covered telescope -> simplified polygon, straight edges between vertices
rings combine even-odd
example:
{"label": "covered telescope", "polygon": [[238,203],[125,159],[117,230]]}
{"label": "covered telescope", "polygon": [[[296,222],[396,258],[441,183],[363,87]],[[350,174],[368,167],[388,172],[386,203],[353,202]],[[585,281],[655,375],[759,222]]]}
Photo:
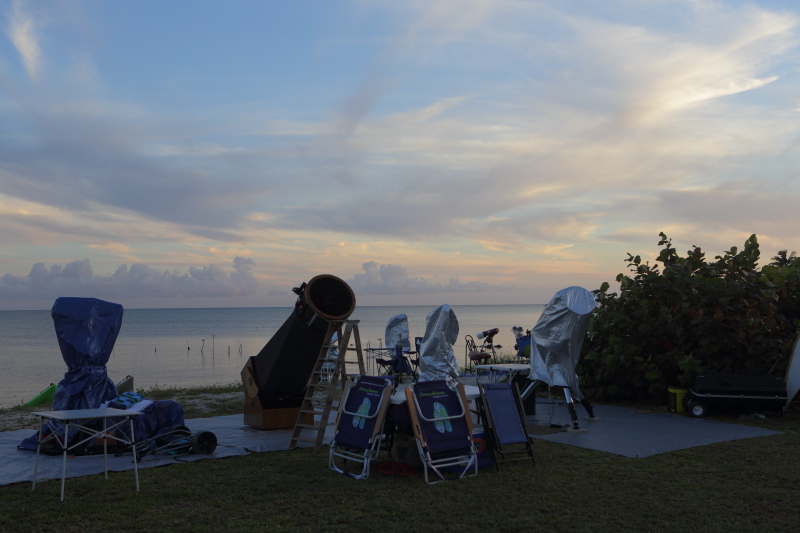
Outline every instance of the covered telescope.
{"label": "covered telescope", "polygon": [[105,401],[112,399],[117,395],[116,387],[107,374],[106,366],[120,330],[124,310],[121,305],[93,298],[61,297],[56,300],[52,308],[52,316],[60,349],[68,370],[64,378],[59,383],[52,406],[56,410],[90,409],[99,407]]}
{"label": "covered telescope", "polygon": [[558,291],[548,303],[531,333],[531,345],[530,358],[531,370],[530,379],[540,381],[552,387],[566,387],[577,400],[582,400],[583,396],[579,388],[575,368],[579,360],[582,344],[587,331],[591,314],[596,306],[594,295],[589,291],[581,287],[573,286]]}
{"label": "covered telescope", "polygon": [[420,381],[445,380],[453,387],[458,377],[458,366],[454,354],[453,345],[458,337],[459,327],[458,321],[454,312],[449,305],[441,305],[426,316],[426,331],[420,348],[419,361]]}
{"label": "covered telescope", "polygon": [[590,416],[584,420],[598,421],[590,403],[580,390],[575,369],[580,357],[581,348],[587,331],[591,315],[597,304],[592,293],[583,288],[574,286],[558,291],[546,306],[535,326],[531,331],[530,363],[531,367],[529,381],[521,395],[524,400],[534,394],[539,384],[544,383],[551,387],[562,387],[573,424],[572,432],[586,432],[580,428],[573,400],[573,396],[579,400]]}

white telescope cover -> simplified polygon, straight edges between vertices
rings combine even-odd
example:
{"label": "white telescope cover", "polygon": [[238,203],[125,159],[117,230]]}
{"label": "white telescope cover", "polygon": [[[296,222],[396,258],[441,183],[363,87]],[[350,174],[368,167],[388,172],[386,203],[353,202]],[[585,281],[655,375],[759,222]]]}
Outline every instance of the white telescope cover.
{"label": "white telescope cover", "polygon": [[401,343],[404,351],[410,351],[410,347],[408,321],[406,314],[399,314],[389,319],[386,326],[384,339],[386,348],[390,350],[394,349],[399,340],[398,337],[401,337]]}
{"label": "white telescope cover", "polygon": [[558,291],[546,306],[532,332],[530,365],[531,369],[530,379],[539,380],[551,386],[568,387],[574,398],[580,401],[583,397],[578,385],[578,378],[575,371],[580,355],[581,347],[588,328],[591,312],[596,306],[594,295],[589,291],[581,287],[573,286]]}
{"label": "white telescope cover", "polygon": [[426,331],[420,348],[419,365],[419,381],[446,380],[449,386],[454,387],[458,377],[458,366],[454,354],[453,345],[457,339],[459,330],[459,325],[455,314],[449,305],[441,305],[426,316]]}

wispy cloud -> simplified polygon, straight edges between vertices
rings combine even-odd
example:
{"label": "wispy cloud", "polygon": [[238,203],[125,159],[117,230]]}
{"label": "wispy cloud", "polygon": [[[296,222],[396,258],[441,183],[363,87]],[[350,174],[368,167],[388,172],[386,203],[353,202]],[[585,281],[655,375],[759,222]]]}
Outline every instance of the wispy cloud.
{"label": "wispy cloud", "polygon": [[38,76],[41,51],[36,30],[37,30],[36,24],[34,20],[24,8],[24,4],[22,0],[14,0],[11,4],[7,33],[11,41],[19,54],[27,72],[31,79],[36,80]]}

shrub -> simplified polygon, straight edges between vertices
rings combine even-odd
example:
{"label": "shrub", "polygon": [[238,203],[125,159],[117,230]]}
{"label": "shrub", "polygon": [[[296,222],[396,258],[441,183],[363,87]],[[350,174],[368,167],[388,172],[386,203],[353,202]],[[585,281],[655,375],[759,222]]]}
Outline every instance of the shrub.
{"label": "shrub", "polygon": [[800,301],[796,295],[800,283],[800,268],[793,262],[782,266],[768,265],[758,270],[759,248],[755,234],[745,242],[742,252],[735,247],[707,263],[701,248],[694,246],[681,258],[666,235],[661,232],[658,245],[662,248],[655,264],[642,263],[640,256],[628,255],[627,262],[632,275],[619,274],[620,293],[608,293],[609,284],[605,282],[597,293],[600,305],[593,315],[582,351],[582,359],[576,370],[581,377],[584,391],[594,398],[662,397],[671,384],[688,385],[693,373],[701,371],[756,374],[784,372],[800,320]]}

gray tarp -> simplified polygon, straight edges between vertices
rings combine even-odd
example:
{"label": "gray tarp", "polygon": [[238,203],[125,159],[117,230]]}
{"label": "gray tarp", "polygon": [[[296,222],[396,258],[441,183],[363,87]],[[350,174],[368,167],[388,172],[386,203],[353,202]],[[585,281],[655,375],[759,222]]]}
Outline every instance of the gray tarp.
{"label": "gray tarp", "polygon": [[546,306],[532,332],[531,341],[531,355],[530,359],[531,369],[530,379],[539,380],[550,386],[568,387],[577,401],[582,399],[575,368],[579,360],[581,347],[588,328],[591,312],[596,306],[594,295],[584,288],[573,286],[558,291]]}
{"label": "gray tarp", "polygon": [[458,377],[458,366],[454,354],[453,345],[457,339],[459,330],[459,325],[455,314],[449,305],[441,305],[426,316],[426,330],[420,350],[419,363],[419,381],[428,381],[445,379],[453,387]]}
{"label": "gray tarp", "polygon": [[410,351],[409,331],[407,314],[399,314],[389,319],[386,326],[384,339],[386,348],[390,350],[395,348],[396,344],[401,341],[403,352]]}
{"label": "gray tarp", "polygon": [[[242,414],[218,417],[186,420],[185,425],[194,433],[201,431],[212,431],[219,442],[212,455],[155,456],[147,454],[139,465],[139,469],[168,464],[260,452],[288,450],[293,430],[263,431],[244,426]],[[35,452],[17,449],[16,444],[31,433],[30,429],[0,432],[0,485],[19,482],[31,482],[36,458]],[[100,473],[104,471],[103,455],[68,456],[66,474],[68,478]],[[49,456],[41,454],[37,480],[60,479],[62,474],[63,456]],[[110,454],[108,458],[108,471],[121,471],[133,469],[132,457],[129,453],[118,458]],[[330,442],[334,429],[332,425],[327,427],[324,442]],[[313,437],[315,433],[303,428],[302,437]],[[70,499],[70,483],[66,482],[66,500]],[[309,443],[297,442],[298,447],[313,446]],[[333,423],[336,414],[334,410],[329,420]],[[140,479],[144,482],[146,475],[140,472]]]}

